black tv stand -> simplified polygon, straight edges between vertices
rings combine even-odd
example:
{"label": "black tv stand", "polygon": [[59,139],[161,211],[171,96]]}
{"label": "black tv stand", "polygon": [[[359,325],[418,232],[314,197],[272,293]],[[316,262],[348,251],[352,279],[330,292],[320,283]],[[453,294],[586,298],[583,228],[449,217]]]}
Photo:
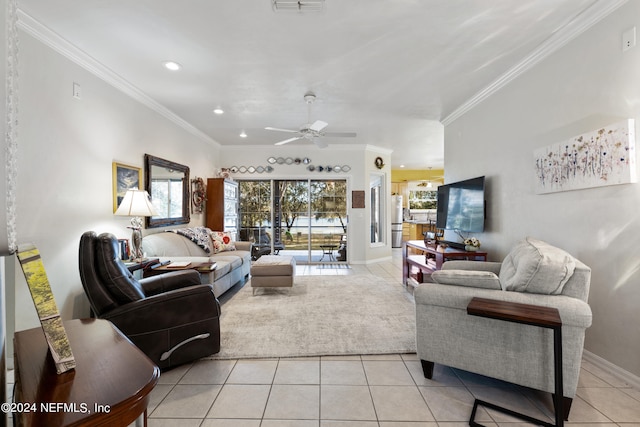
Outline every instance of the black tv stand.
{"label": "black tv stand", "polygon": [[456,242],[443,240],[439,240],[438,242],[446,245],[455,249],[459,249],[464,250],[465,248],[465,244],[463,243]]}

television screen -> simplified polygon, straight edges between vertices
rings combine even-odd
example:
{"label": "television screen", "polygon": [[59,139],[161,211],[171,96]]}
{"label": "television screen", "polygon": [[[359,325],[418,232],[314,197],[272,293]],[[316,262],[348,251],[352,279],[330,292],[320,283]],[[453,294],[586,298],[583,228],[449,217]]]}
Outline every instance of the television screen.
{"label": "television screen", "polygon": [[445,185],[438,187],[438,200],[436,226],[442,229],[449,229],[470,232],[480,232],[484,230],[485,212],[484,187],[484,176],[467,180]]}

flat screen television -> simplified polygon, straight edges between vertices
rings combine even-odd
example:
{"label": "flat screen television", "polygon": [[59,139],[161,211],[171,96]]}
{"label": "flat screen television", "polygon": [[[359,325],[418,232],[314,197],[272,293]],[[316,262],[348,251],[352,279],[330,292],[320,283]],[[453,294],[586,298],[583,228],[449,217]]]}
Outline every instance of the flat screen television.
{"label": "flat screen television", "polygon": [[444,185],[438,186],[436,228],[462,231],[467,232],[481,232],[484,230],[485,216],[485,176],[475,178]]}

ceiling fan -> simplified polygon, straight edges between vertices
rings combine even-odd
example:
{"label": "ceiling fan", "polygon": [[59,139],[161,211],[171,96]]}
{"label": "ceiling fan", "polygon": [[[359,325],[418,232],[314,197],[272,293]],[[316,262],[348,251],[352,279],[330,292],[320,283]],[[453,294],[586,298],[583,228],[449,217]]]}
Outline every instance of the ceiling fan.
{"label": "ceiling fan", "polygon": [[[420,187],[422,187],[430,189],[434,187],[436,187],[442,183],[444,179],[444,175],[432,175],[429,180],[422,180],[415,186]],[[428,167],[428,169],[431,174],[432,167]]]}
{"label": "ceiling fan", "polygon": [[354,132],[326,132],[322,131],[329,125],[326,122],[317,120],[311,124],[311,104],[313,104],[317,96],[312,92],[308,92],[303,96],[308,106],[308,123],[301,126],[299,130],[286,129],[270,127],[266,127],[265,130],[270,130],[297,134],[297,136],[280,141],[275,143],[275,145],[282,145],[301,139],[306,139],[314,143],[319,148],[325,148],[329,145],[318,138],[323,137],[354,137],[358,134]]}

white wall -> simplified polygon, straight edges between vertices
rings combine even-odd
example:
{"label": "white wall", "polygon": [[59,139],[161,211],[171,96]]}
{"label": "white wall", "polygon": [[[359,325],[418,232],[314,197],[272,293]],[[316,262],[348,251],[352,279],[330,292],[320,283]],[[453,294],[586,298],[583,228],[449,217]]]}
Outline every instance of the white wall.
{"label": "white wall", "polygon": [[587,332],[585,349],[633,374],[640,375],[640,285],[640,261],[637,241],[640,235],[640,183],[541,195],[533,192],[533,150],[591,131],[625,118],[634,118],[640,127],[640,46],[622,53],[621,33],[635,25],[640,27],[640,1],[628,3],[447,127],[445,131],[445,161],[446,183],[485,174],[488,178],[488,230],[479,237],[493,260],[501,260],[515,241],[528,235],[540,238],[567,250],[592,268],[592,278],[589,302],[593,311],[593,325]]}
{"label": "white wall", "polygon": [[[6,304],[4,256],[8,253],[8,243],[6,221],[6,199],[4,196],[0,202],[0,388],[0,398],[4,403],[6,400],[6,379],[5,375],[6,361],[6,352],[7,348],[6,341]],[[0,103],[0,115],[3,119],[0,124],[0,135],[3,135],[2,140],[0,154],[0,195],[6,195],[6,160],[5,141],[4,137],[6,130],[6,103]],[[0,57],[6,62],[7,53],[6,50],[6,1],[2,0],[0,4],[0,34]],[[6,99],[6,87],[4,83],[0,87],[0,99]],[[6,67],[0,68],[0,80],[4,82],[6,78]],[[0,415],[0,426],[5,426],[7,422],[7,417],[4,413]]]}
{"label": "white wall", "polygon": [[[348,237],[350,242],[368,242],[370,225],[369,206],[369,174],[374,166],[374,157],[383,156],[388,164],[391,152],[377,147],[363,145],[359,146],[351,145],[347,146],[333,145],[324,149],[320,149],[305,141],[290,144],[286,146],[222,146],[221,151],[221,167],[244,166],[272,166],[274,170],[270,173],[236,173],[231,176],[237,179],[305,179],[312,178],[321,179],[334,178],[347,180],[348,216],[349,214]],[[390,230],[387,230],[388,234],[385,245],[373,247],[368,244],[349,244],[348,260],[352,263],[368,263],[391,258]],[[309,172],[306,165],[269,164],[267,159],[271,157],[296,158],[309,158],[314,166],[348,166],[352,169],[348,173]],[[353,190],[364,190],[366,194],[366,209],[353,209],[351,205],[351,194]],[[381,172],[386,174],[388,190],[390,186],[390,169],[387,165]]]}
{"label": "white wall", "polygon": [[[19,243],[32,242],[39,247],[58,307],[64,319],[88,316],[88,305],[81,286],[78,269],[78,245],[81,234],[86,231],[111,232],[122,238],[130,238],[129,217],[114,217],[112,207],[112,161],[143,167],[143,155],[147,153],[189,166],[192,178],[213,176],[218,156],[218,144],[201,140],[68,60],[21,31],[20,54],[20,111],[17,222]],[[16,330],[38,326],[38,320],[21,270],[17,267],[15,277],[16,299]],[[80,83],[82,90],[82,100],[72,98],[72,82]],[[192,215],[192,225],[201,225],[204,221],[203,215]]]}

